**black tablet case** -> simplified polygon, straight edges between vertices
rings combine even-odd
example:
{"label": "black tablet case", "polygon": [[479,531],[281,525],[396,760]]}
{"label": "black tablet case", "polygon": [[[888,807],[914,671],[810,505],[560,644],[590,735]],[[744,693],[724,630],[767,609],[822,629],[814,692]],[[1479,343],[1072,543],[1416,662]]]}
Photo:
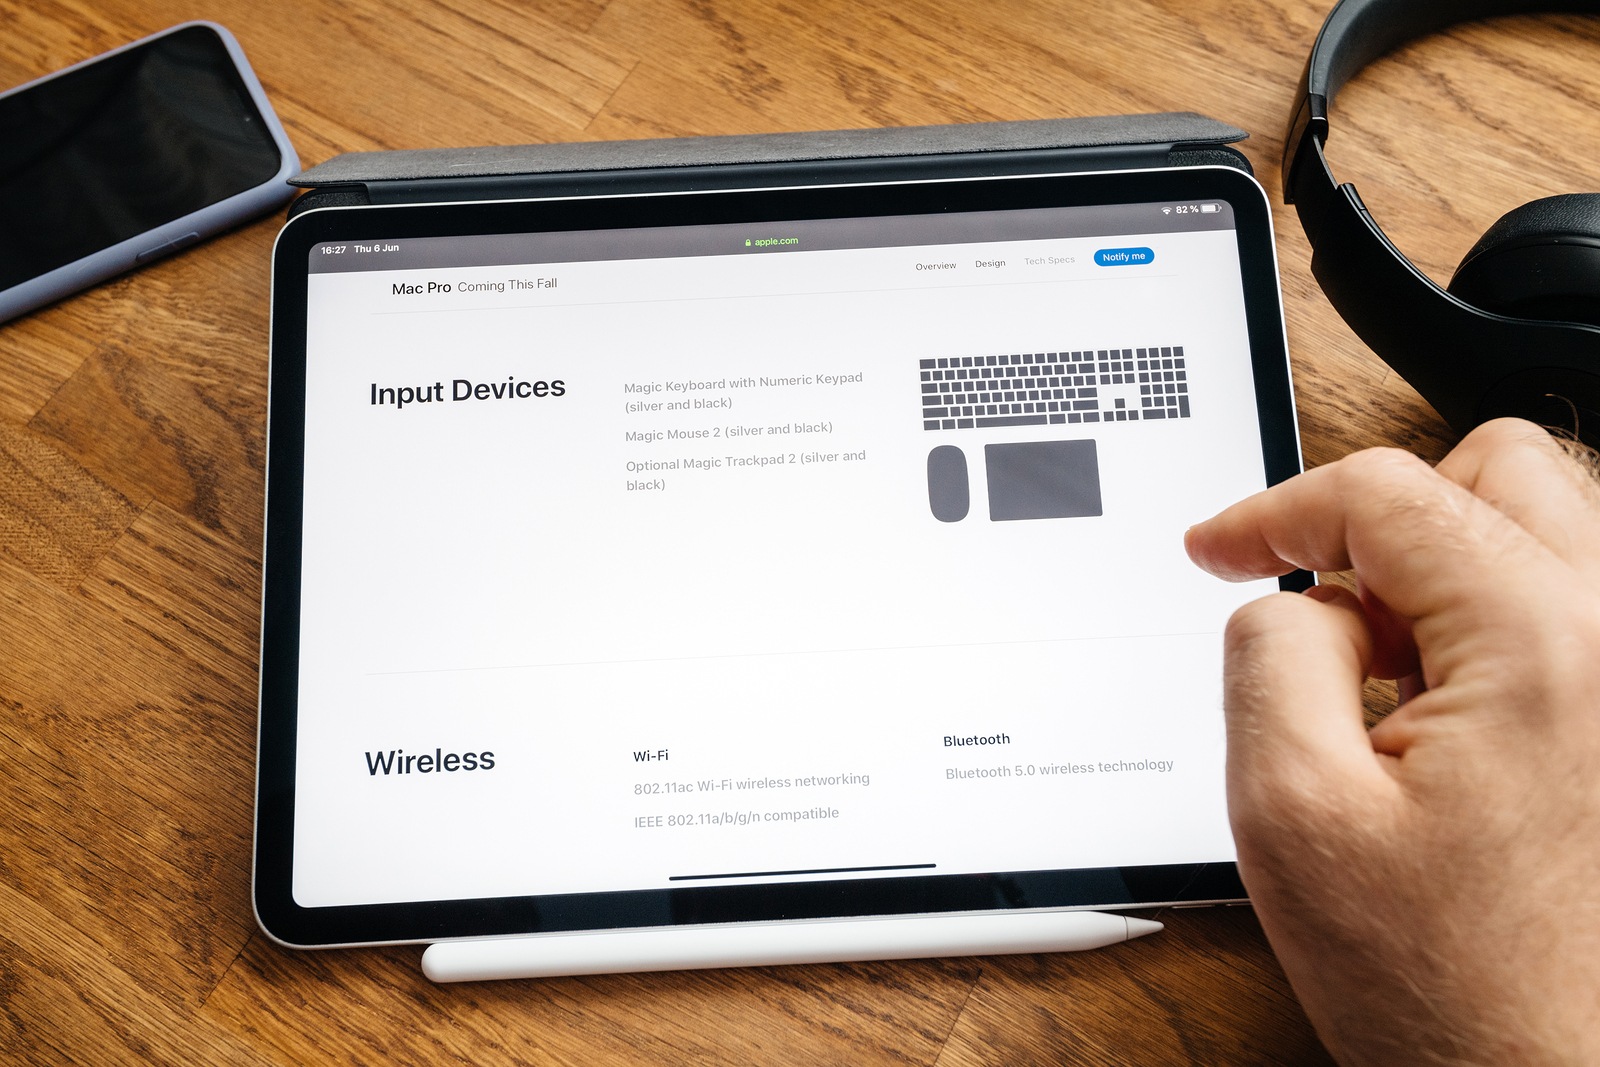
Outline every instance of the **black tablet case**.
{"label": "black tablet case", "polygon": [[300,174],[291,182],[308,190],[290,207],[290,216],[318,207],[664,192],[1207,165],[1222,165],[1252,173],[1246,157],[1231,145],[1249,136],[1243,130],[1194,113],[1168,113],[929,126],[471,148],[398,150],[342,154]]}
{"label": "black tablet case", "polygon": [[[1232,145],[1249,137],[1239,128],[1193,113],[1155,114],[895,128],[451,149],[398,150],[342,154],[290,180],[307,191],[290,207],[290,215],[326,207],[687,191],[1220,165],[1253,174],[1247,158]],[[1237,899],[1244,895],[1232,865],[1139,870],[1138,898]],[[798,899],[784,906],[796,916],[809,915]],[[1028,876],[1011,879],[1010,892],[1017,892]],[[1181,888],[1168,889],[1162,879],[1181,878]],[[974,908],[988,890],[975,884]]]}

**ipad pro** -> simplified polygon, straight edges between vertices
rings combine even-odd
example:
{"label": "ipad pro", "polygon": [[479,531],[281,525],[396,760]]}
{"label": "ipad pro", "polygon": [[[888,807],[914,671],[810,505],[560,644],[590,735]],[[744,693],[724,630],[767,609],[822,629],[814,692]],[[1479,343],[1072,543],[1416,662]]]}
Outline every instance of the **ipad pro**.
{"label": "ipad pro", "polygon": [[1225,585],[1191,566],[1181,544],[1186,527],[1300,467],[1267,203],[1258,185],[1237,170],[1202,169],[538,201],[310,210],[287,225],[275,253],[255,898],[263,928],[285,944],[309,946],[886,916],[1154,906],[1241,898],[1224,801],[1220,634],[1231,611],[1281,584]]}

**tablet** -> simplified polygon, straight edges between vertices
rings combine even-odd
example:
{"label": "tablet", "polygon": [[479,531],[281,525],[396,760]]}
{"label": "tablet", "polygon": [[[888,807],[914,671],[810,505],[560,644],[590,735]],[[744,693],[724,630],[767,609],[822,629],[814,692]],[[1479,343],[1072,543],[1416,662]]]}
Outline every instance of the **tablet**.
{"label": "tablet", "polygon": [[1258,184],[1236,169],[1193,169],[574,199],[311,210],[289,222],[275,247],[255,891],[259,922],[279,942],[302,947],[885,916],[939,916],[1226,901],[1242,898],[1225,808],[1220,633],[1236,606],[1310,576],[1229,586],[1196,570],[1181,547],[1186,527],[1300,469],[1268,204]]}

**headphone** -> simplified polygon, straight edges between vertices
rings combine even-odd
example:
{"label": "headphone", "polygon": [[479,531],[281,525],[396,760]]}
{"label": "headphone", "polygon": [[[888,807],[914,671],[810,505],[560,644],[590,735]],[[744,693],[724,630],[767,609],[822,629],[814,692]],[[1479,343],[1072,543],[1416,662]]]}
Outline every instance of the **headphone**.
{"label": "headphone", "polygon": [[1294,205],[1313,249],[1312,272],[1330,301],[1356,334],[1422,395],[1455,431],[1463,433],[1480,422],[1506,415],[1521,416],[1600,447],[1600,193],[1567,194],[1534,201],[1505,214],[1467,253],[1447,288],[1441,288],[1405,258],[1374,222],[1353,186],[1336,182],[1324,155],[1329,108],[1339,89],[1364,67],[1398,45],[1458,23],[1498,15],[1533,13],[1600,13],[1600,0],[1443,0],[1339,0],[1320,31],[1303,73],[1285,141],[1282,175],[1285,202]]}

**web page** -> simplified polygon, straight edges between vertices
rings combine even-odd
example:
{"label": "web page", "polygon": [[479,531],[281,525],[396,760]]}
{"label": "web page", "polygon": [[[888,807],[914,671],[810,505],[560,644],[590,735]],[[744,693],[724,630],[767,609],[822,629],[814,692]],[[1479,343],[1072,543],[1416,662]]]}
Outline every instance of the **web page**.
{"label": "web page", "polygon": [[1225,209],[1205,228],[1088,234],[1034,210],[1011,220],[900,220],[889,236],[826,223],[604,235],[602,255],[571,235],[533,244],[399,242],[313,251],[309,301],[294,895],[305,906],[909,875],[1090,868],[1232,860],[1224,803],[1219,634],[1233,608],[1277,586],[1220,584],[1189,564],[1180,543],[1186,526],[1264,486],[1237,249]]}

